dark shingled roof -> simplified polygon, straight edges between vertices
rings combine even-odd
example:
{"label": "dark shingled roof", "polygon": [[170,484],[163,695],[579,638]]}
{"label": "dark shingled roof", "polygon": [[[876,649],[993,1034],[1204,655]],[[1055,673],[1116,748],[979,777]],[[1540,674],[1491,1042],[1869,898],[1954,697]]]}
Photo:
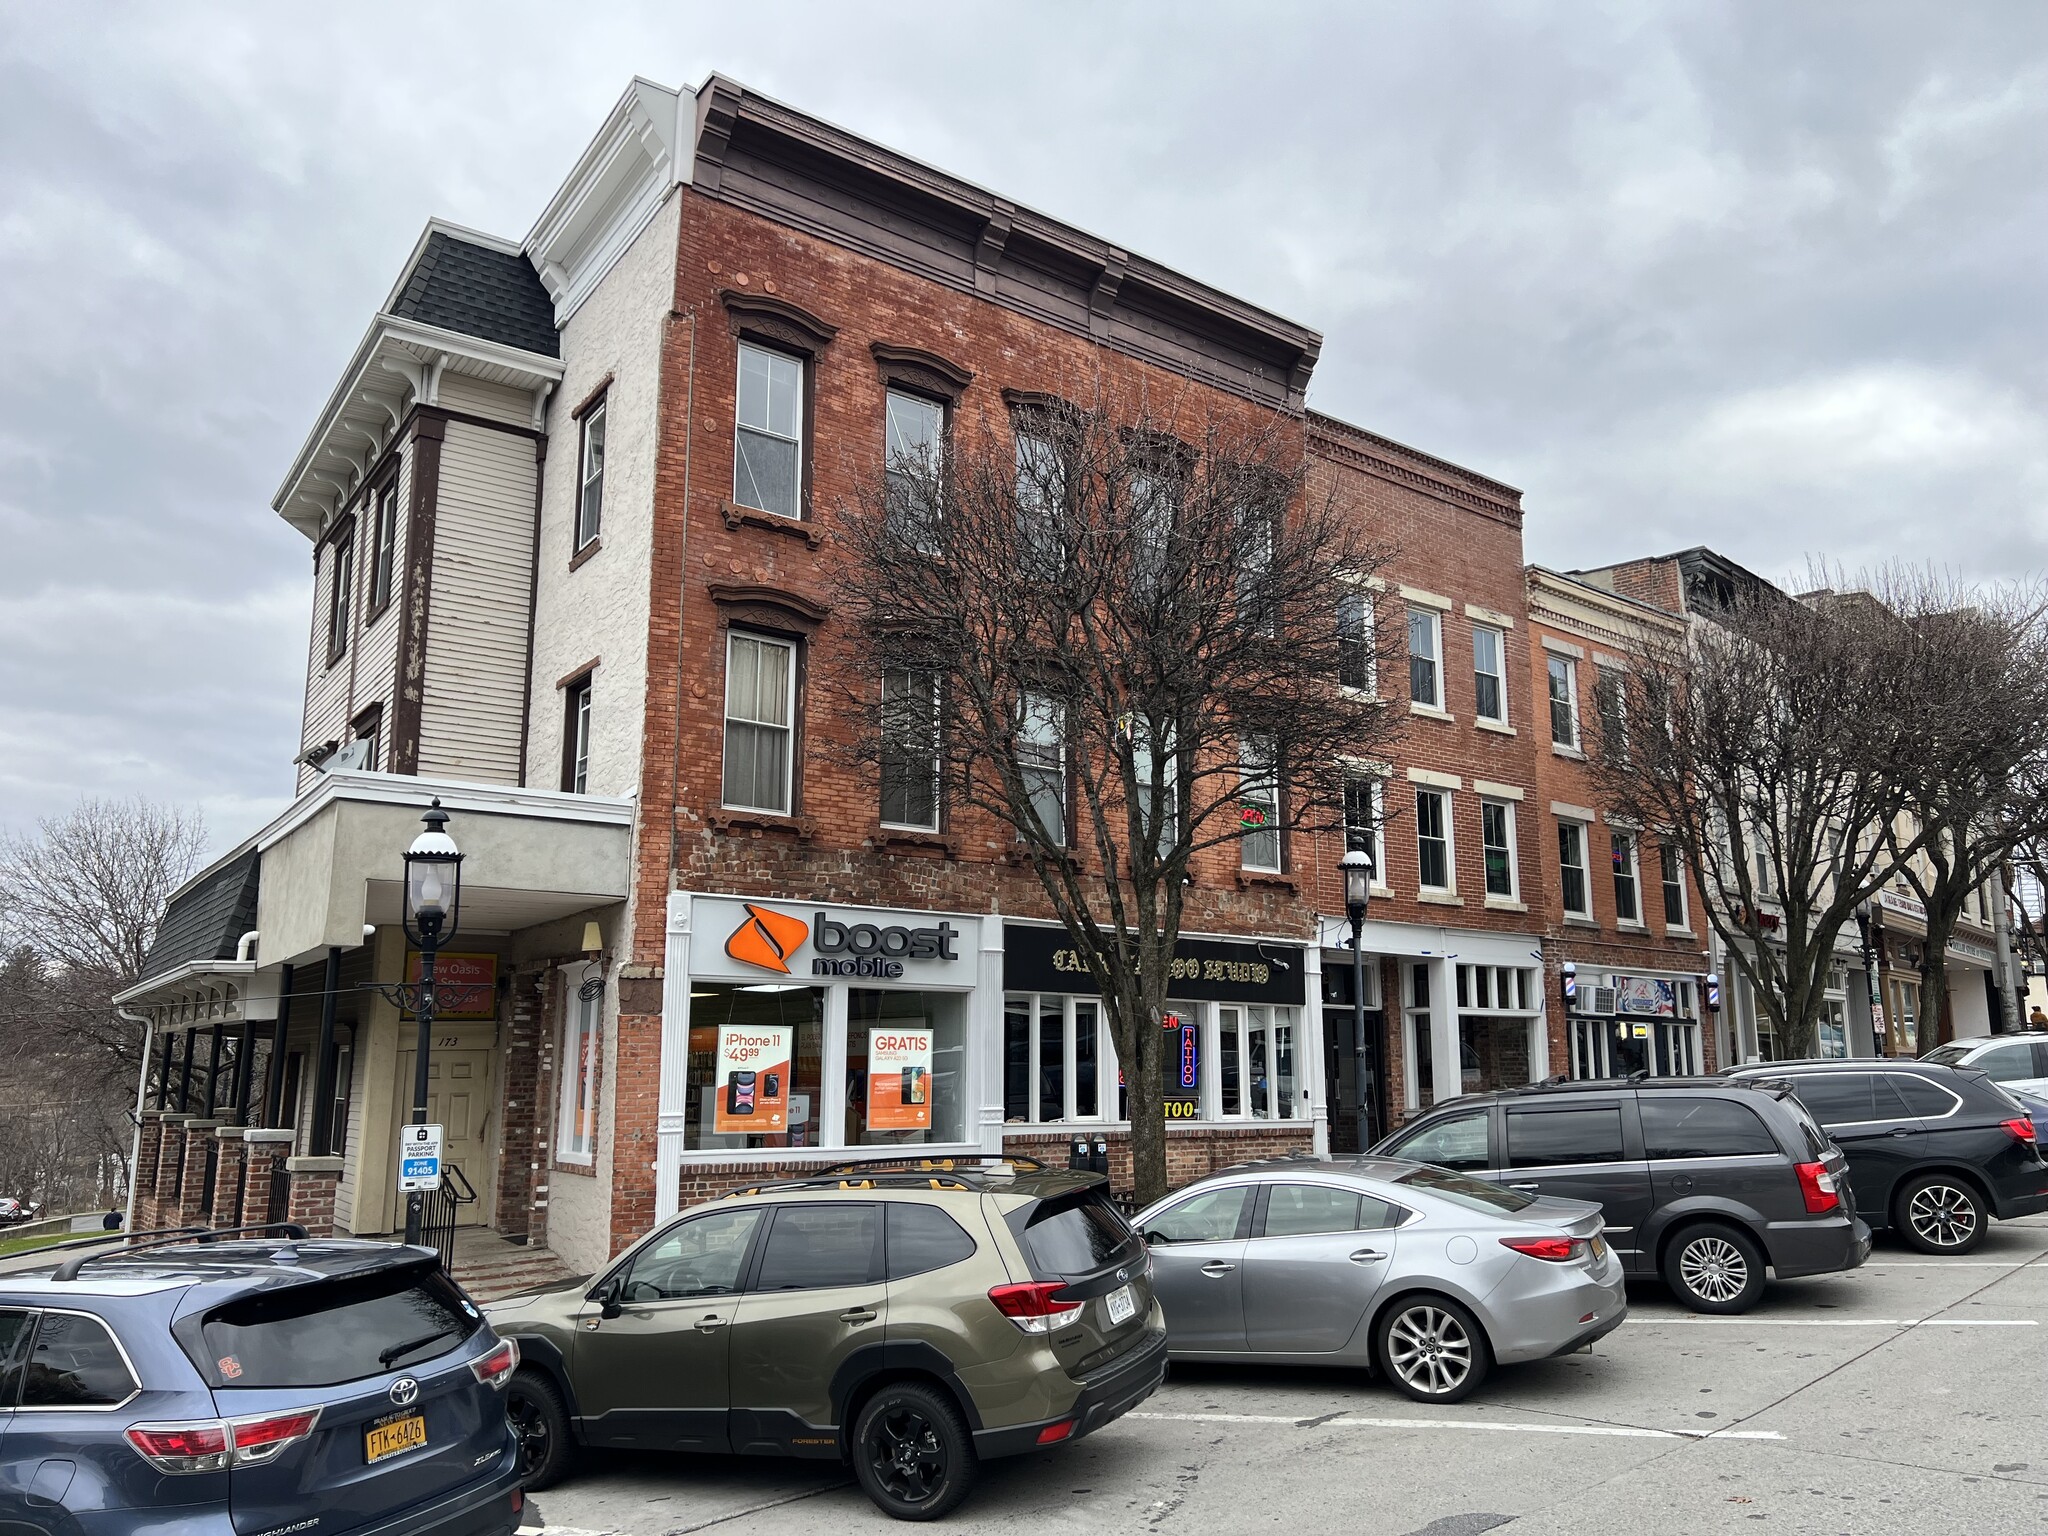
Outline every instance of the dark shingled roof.
{"label": "dark shingled roof", "polygon": [[394,315],[553,358],[560,354],[553,304],[530,263],[523,256],[481,246],[434,229],[391,311]]}
{"label": "dark shingled roof", "polygon": [[192,961],[234,959],[238,939],[256,926],[258,883],[258,851],[252,848],[219,867],[173,899],[165,913],[144,966],[144,979],[153,978]]}

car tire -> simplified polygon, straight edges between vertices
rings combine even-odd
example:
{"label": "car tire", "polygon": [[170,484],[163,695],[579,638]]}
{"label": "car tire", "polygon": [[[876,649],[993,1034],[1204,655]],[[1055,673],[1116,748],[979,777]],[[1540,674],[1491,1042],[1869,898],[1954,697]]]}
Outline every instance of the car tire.
{"label": "car tire", "polygon": [[544,1371],[530,1367],[519,1370],[506,1390],[505,1413],[519,1445],[523,1489],[538,1492],[553,1486],[569,1473],[575,1453],[566,1410],[557,1386]]}
{"label": "car tire", "polygon": [[1492,1362],[1489,1341],[1469,1310],[1449,1298],[1431,1293],[1401,1297],[1381,1314],[1374,1331],[1374,1357],[1376,1368],[1399,1392],[1416,1401],[1443,1404],[1459,1402],[1474,1392],[1490,1373]]}
{"label": "car tire", "polygon": [[897,1519],[919,1521],[937,1519],[954,1510],[967,1495],[978,1471],[972,1439],[954,1403],[942,1392],[914,1381],[887,1384],[864,1404],[855,1422],[851,1451],[854,1472],[863,1490],[881,1511]]}
{"label": "car tire", "polygon": [[1899,1190],[1894,1200],[1893,1225],[1903,1241],[1916,1250],[1930,1255],[1958,1255],[1972,1251],[1981,1243],[1989,1221],[1983,1197],[1967,1180],[1938,1172],[1910,1178]]}
{"label": "car tire", "polygon": [[1736,1226],[1719,1223],[1703,1223],[1684,1228],[1667,1244],[1662,1265],[1665,1281],[1680,1302],[1693,1311],[1711,1314],[1732,1314],[1749,1311],[1760,1299],[1765,1281],[1766,1258],[1754,1238]]}

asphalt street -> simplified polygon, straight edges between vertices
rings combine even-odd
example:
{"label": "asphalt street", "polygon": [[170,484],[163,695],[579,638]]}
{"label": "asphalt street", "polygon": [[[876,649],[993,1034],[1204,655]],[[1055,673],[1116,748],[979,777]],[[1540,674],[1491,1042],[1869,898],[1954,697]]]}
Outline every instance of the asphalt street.
{"label": "asphalt street", "polygon": [[[1996,1226],[1968,1259],[1928,1259],[1882,1240],[1865,1267],[1847,1275],[1773,1285],[1755,1313],[1713,1320],[1682,1311],[1654,1284],[1632,1290],[1630,1321],[1587,1354],[1501,1370],[1471,1401],[1427,1410],[1357,1372],[1182,1367],[1142,1409],[1070,1449],[987,1464],[968,1504],[938,1527],[951,1531],[1211,1532],[1368,1529],[1383,1536],[1744,1531],[1856,1534],[2048,1529],[2048,1217]],[[613,1454],[587,1457],[575,1478],[530,1500],[530,1522],[549,1536],[676,1536],[701,1531],[795,1535],[899,1530],[834,1469],[777,1460]]]}

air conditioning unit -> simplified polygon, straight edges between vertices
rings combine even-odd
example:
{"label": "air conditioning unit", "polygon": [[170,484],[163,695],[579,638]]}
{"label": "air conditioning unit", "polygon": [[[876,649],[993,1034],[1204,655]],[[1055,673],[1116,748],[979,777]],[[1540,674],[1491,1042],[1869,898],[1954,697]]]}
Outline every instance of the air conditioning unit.
{"label": "air conditioning unit", "polygon": [[1573,1011],[1584,1016],[1612,1016],[1616,1010],[1616,991],[1615,987],[1583,984],[1577,989]]}

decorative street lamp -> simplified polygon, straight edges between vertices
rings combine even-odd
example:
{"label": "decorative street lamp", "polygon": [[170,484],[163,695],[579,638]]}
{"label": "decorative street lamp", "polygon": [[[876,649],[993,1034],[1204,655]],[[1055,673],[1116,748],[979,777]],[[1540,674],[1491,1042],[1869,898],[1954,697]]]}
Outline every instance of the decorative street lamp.
{"label": "decorative street lamp", "polygon": [[[421,818],[425,828],[404,854],[406,877],[402,924],[406,937],[420,952],[420,978],[416,985],[394,989],[402,1006],[412,1008],[418,1023],[412,1124],[425,1125],[428,1117],[429,1059],[436,1002],[435,966],[439,947],[454,936],[458,925],[462,854],[445,829],[449,819],[436,797]],[[423,1234],[423,1200],[419,1191],[408,1192],[405,1239],[408,1244],[420,1244]]]}
{"label": "decorative street lamp", "polygon": [[1368,1149],[1376,1139],[1374,1096],[1367,1084],[1365,997],[1362,928],[1367,910],[1374,867],[1372,858],[1365,848],[1355,844],[1346,851],[1340,862],[1344,878],[1346,912],[1350,922],[1353,957],[1354,1027],[1354,1073],[1361,1123],[1361,1151]]}
{"label": "decorative street lamp", "polygon": [[1880,1057],[1888,1055],[1888,1031],[1886,1025],[1881,978],[1873,941],[1873,927],[1878,915],[1877,903],[1867,898],[1856,906],[1854,913],[1859,933],[1860,949],[1868,983],[1868,996],[1874,1055]]}

